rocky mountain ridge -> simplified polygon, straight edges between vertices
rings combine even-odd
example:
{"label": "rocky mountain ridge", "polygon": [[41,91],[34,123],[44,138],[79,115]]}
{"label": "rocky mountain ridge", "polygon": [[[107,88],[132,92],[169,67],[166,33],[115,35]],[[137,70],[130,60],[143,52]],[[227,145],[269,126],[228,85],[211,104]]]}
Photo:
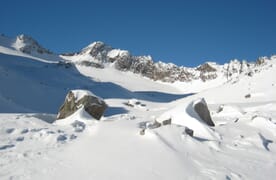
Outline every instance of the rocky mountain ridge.
{"label": "rocky mountain ridge", "polygon": [[165,82],[174,82],[178,81],[183,82],[187,82],[195,80],[199,80],[206,81],[215,79],[222,75],[226,80],[232,80],[243,74],[244,75],[252,76],[256,73],[260,71],[262,66],[266,64],[266,62],[272,59],[276,58],[276,56],[271,56],[271,58],[266,57],[262,57],[258,58],[255,62],[240,61],[236,59],[232,60],[228,63],[222,65],[212,62],[207,62],[194,68],[186,67],[182,66],[178,66],[172,63],[165,63],[160,61],[156,62],[153,60],[151,56],[133,56],[129,51],[117,49],[114,49],[110,46],[102,42],[98,41],[91,44],[83,49],[77,53],[61,56],[64,58],[72,61],[77,64],[86,66],[90,66],[98,68],[104,68],[106,64],[112,63],[116,69],[123,71],[130,71],[148,78]]}
{"label": "rocky mountain ridge", "polygon": [[[172,83],[177,81],[184,82],[189,82],[195,80],[207,81],[216,79],[219,77],[223,77],[227,81],[235,79],[241,75],[245,75],[252,76],[261,70],[266,61],[276,58],[276,56],[258,58],[255,62],[240,61],[236,59],[222,65],[212,62],[207,62],[194,68],[179,66],[172,63],[165,63],[160,61],[156,62],[153,60],[151,56],[135,56],[126,50],[115,49],[108,45],[100,41],[97,41],[84,48],[79,52],[75,53],[66,53],[59,56],[67,62],[85,66],[89,66],[97,68],[105,68],[105,66],[112,64],[117,70],[124,71],[129,71],[138,74],[156,81],[168,82]],[[18,35],[12,45],[16,49],[27,54],[54,54],[40,45],[37,41],[30,37],[25,35]]]}

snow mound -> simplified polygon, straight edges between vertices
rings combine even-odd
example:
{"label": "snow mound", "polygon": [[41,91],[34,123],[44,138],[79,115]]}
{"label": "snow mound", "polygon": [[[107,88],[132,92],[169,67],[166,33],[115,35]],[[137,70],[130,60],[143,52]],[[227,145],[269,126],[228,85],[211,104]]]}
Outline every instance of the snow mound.
{"label": "snow mound", "polygon": [[270,118],[259,116],[253,116],[251,121],[250,125],[254,126],[258,128],[261,128],[266,129],[272,131],[275,136],[276,134],[276,124],[269,119]]}
{"label": "snow mound", "polygon": [[94,118],[85,111],[84,107],[82,107],[79,109],[71,115],[66,118],[62,119],[59,120],[54,122],[54,124],[59,125],[70,125],[76,121],[76,120],[82,122],[87,123],[85,122],[90,121],[94,119]]}
{"label": "snow mound", "polygon": [[168,119],[171,119],[172,124],[181,125],[193,130],[194,132],[194,136],[196,137],[208,139],[213,140],[217,140],[217,138],[214,134],[212,130],[204,123],[203,123],[198,115],[195,111],[193,107],[193,104],[199,100],[194,100],[196,101],[179,103],[176,107],[164,113],[156,119],[159,122],[161,122]]}
{"label": "snow mound", "polygon": [[221,117],[225,116],[230,117],[239,117],[243,115],[244,114],[243,110],[236,106],[230,105],[220,105],[220,106],[216,114],[216,116]]}

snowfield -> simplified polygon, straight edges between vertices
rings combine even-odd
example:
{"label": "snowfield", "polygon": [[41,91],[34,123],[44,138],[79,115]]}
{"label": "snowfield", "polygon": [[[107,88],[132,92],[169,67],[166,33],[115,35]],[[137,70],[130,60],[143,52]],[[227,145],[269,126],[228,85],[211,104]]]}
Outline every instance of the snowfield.
{"label": "snowfield", "polygon": [[[256,70],[253,76],[239,76],[227,81],[224,77],[206,82],[195,81],[187,83],[165,83],[151,80],[140,75],[114,69],[112,63],[103,69],[71,64],[61,63],[62,56],[51,54],[24,54],[17,48],[25,46],[16,41],[1,36],[0,43],[0,180],[26,179],[35,180],[65,179],[70,180],[80,179],[85,180],[95,179],[100,180],[116,179],[121,180],[138,179],[164,180],[203,179],[275,179],[276,173],[276,56],[272,57]],[[73,91],[78,99],[91,92],[100,97],[108,104],[108,108],[100,121],[95,120],[82,108],[66,119],[56,120],[57,113],[67,93],[73,89],[83,89],[83,91]],[[208,105],[215,126],[211,127],[202,122],[193,109],[193,103],[200,98],[204,98]],[[160,122],[171,119],[172,124],[166,125],[156,128],[152,128],[155,121]],[[121,50],[114,50],[109,56],[113,57],[126,52]],[[194,131],[193,137],[185,133],[186,127]]]}

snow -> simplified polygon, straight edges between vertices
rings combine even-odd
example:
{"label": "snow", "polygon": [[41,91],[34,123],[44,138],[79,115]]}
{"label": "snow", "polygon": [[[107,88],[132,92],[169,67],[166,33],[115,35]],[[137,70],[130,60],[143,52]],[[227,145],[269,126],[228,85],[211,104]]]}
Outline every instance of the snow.
{"label": "snow", "polygon": [[109,51],[107,55],[108,57],[113,58],[120,56],[128,56],[129,54],[129,52],[125,50],[116,49],[112,49],[114,50]]}
{"label": "snow", "polygon": [[[223,77],[208,82],[196,81],[185,83],[176,82],[172,84],[153,81],[136,74],[116,70],[111,65],[103,69],[76,65],[68,68],[53,61],[24,54],[11,46],[13,40],[0,36],[0,172],[0,180],[17,179],[68,179],[95,179],[99,180],[110,179],[211,179],[273,179],[276,175],[276,79],[276,58],[273,57],[262,66],[254,67],[254,75],[250,77],[242,74],[229,82]],[[56,114],[66,95],[71,89],[78,99],[93,92],[97,96],[102,97],[109,107],[100,121],[94,120],[82,107],[66,119],[56,120]],[[203,123],[193,109],[193,104],[201,98],[205,99],[216,127],[210,127]],[[149,124],[155,121],[161,121],[172,119],[172,124],[155,128],[149,128]],[[194,138],[185,133],[185,127],[191,128],[194,132]],[[145,134],[140,136],[140,131],[146,127]],[[246,94],[250,94],[251,98],[245,98]]]}
{"label": "snow", "polygon": [[85,96],[96,96],[91,92],[87,90],[77,89],[75,90],[71,90],[72,94],[73,93],[75,98],[75,102],[77,102]]}
{"label": "snow", "polygon": [[200,117],[197,114],[194,109],[193,104],[199,101],[199,99],[197,99],[191,102],[187,102],[183,103],[175,104],[176,107],[166,112],[159,117],[158,116],[157,121],[161,122],[167,119],[171,119],[173,124],[180,125],[186,127],[187,127],[193,130],[196,137],[208,139],[212,140],[216,140],[216,138],[214,134],[210,128],[203,122],[200,121]]}
{"label": "snow", "polygon": [[70,56],[63,56],[61,55],[60,57],[66,60],[73,61],[71,62],[76,62],[87,61],[98,62],[97,60],[93,58],[90,54],[76,54],[78,55]]}
{"label": "snow", "polygon": [[54,124],[59,125],[69,125],[75,122],[75,121],[84,122],[82,123],[87,123],[87,122],[95,119],[85,111],[83,107],[80,108],[74,113],[70,116],[66,118],[55,121]]}
{"label": "snow", "polygon": [[151,80],[147,78],[141,77],[141,75],[135,74],[131,72],[125,72],[117,70],[112,67],[112,65],[108,66],[103,69],[92,68],[94,69],[92,71],[90,67],[81,66],[77,65],[76,67],[81,73],[87,75],[85,76],[91,77],[94,81],[101,82],[113,82],[123,87],[127,87],[128,90],[135,91],[149,91],[153,90],[173,93],[178,94],[182,92],[182,91],[177,89],[173,87],[170,87],[171,85],[161,82],[154,82]]}
{"label": "snow", "polygon": [[20,48],[25,46],[26,44],[21,41],[23,40],[19,40],[19,36],[16,38],[11,38],[4,36],[0,35],[0,53],[6,54],[8,55],[12,55],[16,56],[25,57],[29,59],[33,59],[38,60],[44,62],[53,62],[62,61],[63,59],[57,55],[55,54],[49,54],[45,53],[41,54],[33,51],[29,54],[24,53],[19,50]]}

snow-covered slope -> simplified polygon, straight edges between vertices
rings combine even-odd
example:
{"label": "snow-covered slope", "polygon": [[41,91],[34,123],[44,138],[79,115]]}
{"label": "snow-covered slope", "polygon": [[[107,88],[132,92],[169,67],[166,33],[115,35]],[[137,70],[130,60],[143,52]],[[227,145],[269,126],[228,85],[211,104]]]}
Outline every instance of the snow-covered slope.
{"label": "snow-covered slope", "polygon": [[31,37],[23,34],[13,38],[12,38],[2,35],[0,35],[0,52],[6,54],[20,56],[35,59],[42,61],[58,61],[62,60],[59,56],[51,52],[47,49],[43,47],[35,40]]}
{"label": "snow-covered slope", "polygon": [[[199,77],[213,76],[215,68],[217,77],[213,80],[198,79],[186,82],[165,83],[160,81],[154,81],[143,73],[141,74],[116,68],[116,62],[120,61],[124,64],[130,55],[127,51],[114,49],[101,42],[96,42],[84,49],[79,53],[69,56],[61,56],[70,62],[66,62],[55,54],[38,56],[34,53],[27,54],[20,52],[19,44],[1,35],[0,45],[0,179],[99,179],[233,179],[274,179],[276,164],[276,87],[276,57],[266,58],[261,58],[255,63],[233,61],[223,66],[212,63],[189,69]],[[67,92],[72,89],[82,89],[91,91],[96,95],[103,98],[108,105],[108,109],[100,121],[95,121],[81,108],[71,116],[62,120],[55,121],[58,110],[64,99]],[[200,120],[193,110],[193,102],[200,98],[205,98],[208,104],[215,127],[210,127]],[[153,129],[155,121],[161,122],[170,119],[172,124]],[[185,133],[187,127],[194,131],[193,138]],[[87,60],[96,64],[89,66],[80,63]],[[158,63],[163,68],[174,67],[174,65]],[[143,62],[151,62],[151,57],[144,57]]]}

